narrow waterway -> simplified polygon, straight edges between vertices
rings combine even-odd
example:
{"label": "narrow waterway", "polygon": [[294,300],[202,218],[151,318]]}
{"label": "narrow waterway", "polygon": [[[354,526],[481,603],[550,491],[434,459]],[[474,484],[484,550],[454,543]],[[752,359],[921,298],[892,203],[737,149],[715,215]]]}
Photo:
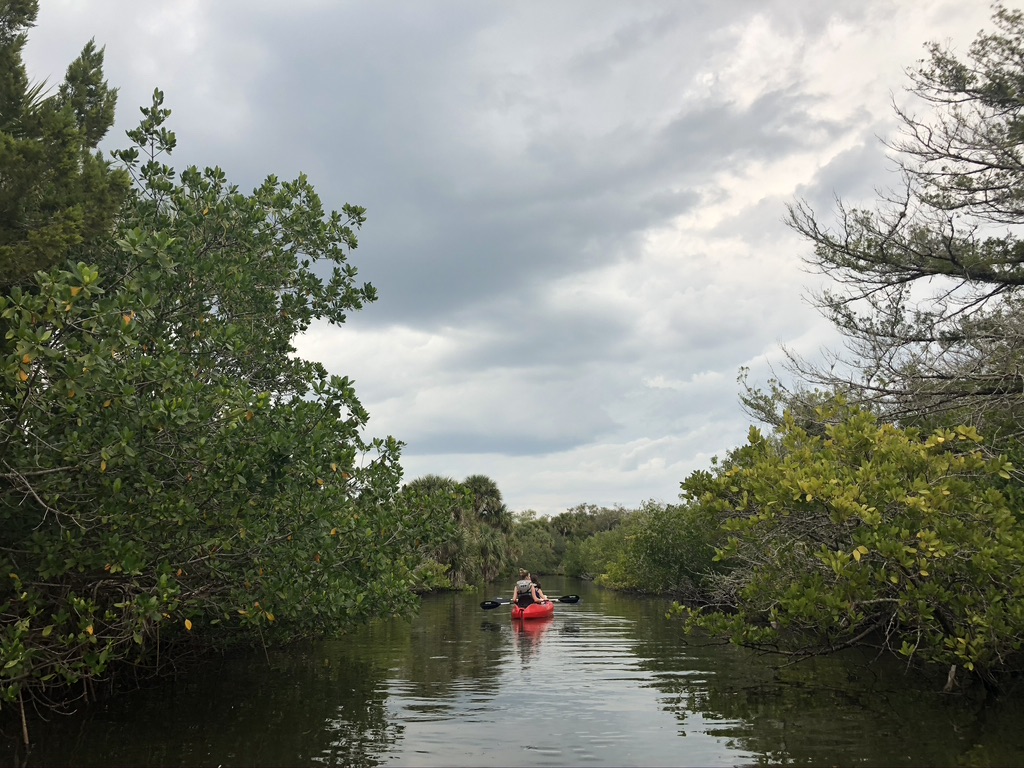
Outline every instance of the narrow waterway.
{"label": "narrow waterway", "polygon": [[378,623],[344,638],[227,660],[159,687],[127,693],[85,712],[32,726],[36,742],[26,765],[128,766],[378,766],[700,766],[770,764],[827,765],[1024,765],[1024,735],[1019,727],[1024,708],[1012,701],[984,708],[921,686],[898,666],[867,666],[855,656],[792,666],[729,646],[683,637],[678,623],[664,619],[667,601],[612,593],[583,582],[553,579],[544,584],[549,595],[581,594],[577,605],[560,604],[552,619],[512,623],[506,607],[484,612],[478,604],[500,591],[429,596],[414,619]]}

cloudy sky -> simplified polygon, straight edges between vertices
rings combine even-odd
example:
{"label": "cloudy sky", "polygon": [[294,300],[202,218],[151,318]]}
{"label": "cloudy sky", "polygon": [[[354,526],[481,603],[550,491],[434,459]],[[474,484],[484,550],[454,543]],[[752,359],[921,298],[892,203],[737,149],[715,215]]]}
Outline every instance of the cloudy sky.
{"label": "cloudy sky", "polygon": [[300,353],[354,379],[375,435],[391,434],[403,441],[405,476],[487,474],[498,483],[510,508],[552,514],[581,503],[635,507],[646,499],[675,502],[683,478],[744,441],[750,422],[738,403],[737,372],[747,366],[753,382],[765,382],[784,345],[808,356],[839,342],[803,297],[821,279],[802,268],[808,247],[782,224],[786,204],[802,197],[827,216],[835,196],[866,201],[895,179],[880,139],[893,133],[891,100],[906,100],[904,69],[923,57],[925,41],[943,41],[962,53],[991,17],[983,0],[551,0],[506,1],[180,0],[44,0],[26,55],[32,78],[56,82],[89,37],[105,46],[107,79],[120,89],[118,122],[106,145],[120,146],[156,86],[164,90],[178,140],[174,164],[219,165],[245,189],[272,172],[285,179],[306,172],[329,207],[360,204],[369,212],[353,262],[381,297],[342,328],[318,326],[296,343]]}

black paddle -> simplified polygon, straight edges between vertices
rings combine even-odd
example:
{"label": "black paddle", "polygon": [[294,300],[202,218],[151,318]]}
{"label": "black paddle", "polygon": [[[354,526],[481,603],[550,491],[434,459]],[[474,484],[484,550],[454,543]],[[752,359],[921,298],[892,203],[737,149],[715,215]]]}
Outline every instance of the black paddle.
{"label": "black paddle", "polygon": [[[487,610],[493,609],[501,606],[510,604],[512,600],[499,598],[492,600],[486,600],[480,603],[480,608]],[[577,595],[566,595],[558,597],[550,598],[548,600],[566,603],[577,603],[582,599]]]}

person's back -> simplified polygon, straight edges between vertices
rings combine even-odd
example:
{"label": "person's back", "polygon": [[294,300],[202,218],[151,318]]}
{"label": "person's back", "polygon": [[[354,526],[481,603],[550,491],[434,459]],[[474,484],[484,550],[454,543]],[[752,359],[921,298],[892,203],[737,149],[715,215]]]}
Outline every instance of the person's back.
{"label": "person's back", "polygon": [[517,603],[521,608],[534,602],[533,597],[533,583],[528,579],[524,579],[516,582]]}
{"label": "person's back", "polygon": [[534,586],[529,573],[524,569],[520,569],[519,575],[519,579],[515,584],[512,602],[522,608],[524,608],[537,601]]}

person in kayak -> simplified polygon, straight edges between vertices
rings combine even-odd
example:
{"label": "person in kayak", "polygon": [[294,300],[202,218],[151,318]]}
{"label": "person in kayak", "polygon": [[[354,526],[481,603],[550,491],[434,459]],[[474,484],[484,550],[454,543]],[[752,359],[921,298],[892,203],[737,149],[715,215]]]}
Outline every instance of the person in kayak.
{"label": "person in kayak", "polygon": [[534,603],[540,602],[541,600],[527,570],[521,568],[519,571],[519,579],[515,585],[511,601],[515,605],[522,609]]}
{"label": "person in kayak", "polygon": [[535,589],[536,594],[541,602],[546,602],[550,600],[543,591],[540,581],[535,577],[531,574],[529,577],[531,580]]}

